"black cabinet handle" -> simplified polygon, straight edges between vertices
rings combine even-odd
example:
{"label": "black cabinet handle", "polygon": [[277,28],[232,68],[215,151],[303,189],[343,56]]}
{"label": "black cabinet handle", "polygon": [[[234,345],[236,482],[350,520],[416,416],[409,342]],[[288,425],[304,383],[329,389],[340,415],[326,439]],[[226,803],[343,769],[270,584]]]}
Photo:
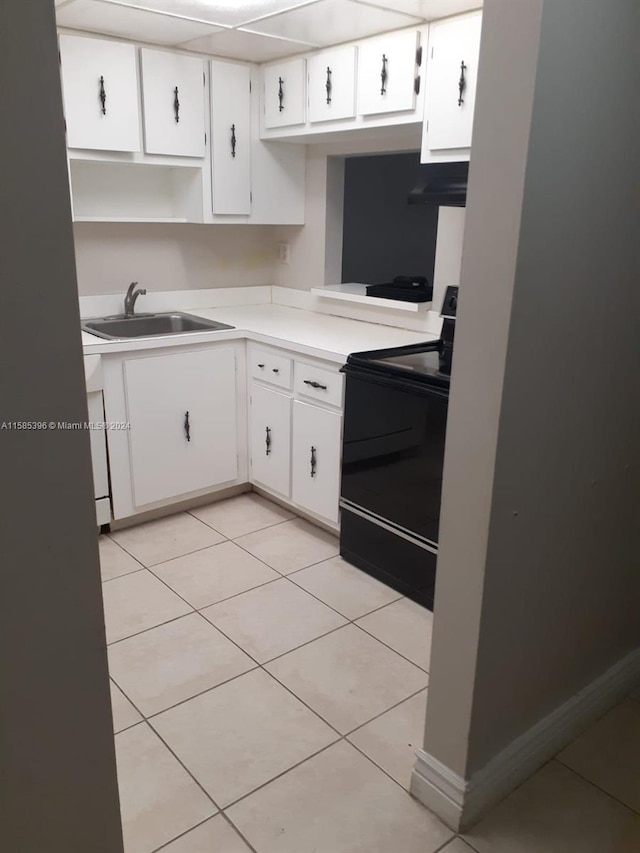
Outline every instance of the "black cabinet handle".
{"label": "black cabinet handle", "polygon": [[104,77],[101,75],[99,79],[100,86],[99,93],[99,97],[101,104],[101,109],[102,115],[106,115],[106,93],[104,83]]}
{"label": "black cabinet handle", "polygon": [[458,99],[458,106],[461,106],[464,102],[463,94],[466,88],[466,84],[465,73],[467,67],[463,61],[461,61],[461,70],[460,77],[458,83],[459,96]]}
{"label": "black cabinet handle", "polygon": [[179,123],[179,111],[180,107],[179,96],[179,91],[177,85],[174,90],[174,107],[175,119],[176,123]]}
{"label": "black cabinet handle", "polygon": [[264,363],[259,363],[257,366],[262,369],[264,369],[265,365]]}
{"label": "black cabinet handle", "polygon": [[326,104],[329,105],[331,104],[331,100],[332,84],[331,77],[332,73],[331,68],[327,65],[326,74],[326,82],[325,86],[326,92]]}
{"label": "black cabinet handle", "polygon": [[280,76],[278,79],[279,88],[278,89],[279,111],[282,112],[284,108],[283,103],[284,96],[283,85],[284,81]]}
{"label": "black cabinet handle", "polygon": [[187,442],[190,442],[191,438],[190,433],[190,426],[189,411],[185,411],[184,428]]}
{"label": "black cabinet handle", "polygon": [[270,455],[271,449],[271,430],[267,425],[266,430],[265,444],[266,446],[265,455]]}
{"label": "black cabinet handle", "polygon": [[312,478],[315,477],[316,473],[317,462],[316,457],[316,448],[313,446],[311,446],[311,454],[310,463],[311,467],[310,471],[310,475]]}
{"label": "black cabinet handle", "polygon": [[316,381],[307,380],[303,380],[303,383],[308,385],[316,389],[318,389],[327,390],[327,386],[320,383]]}
{"label": "black cabinet handle", "polygon": [[279,369],[275,368],[273,368],[272,371],[273,373],[277,374],[279,373]]}
{"label": "black cabinet handle", "polygon": [[236,141],[235,124],[232,124],[231,129],[231,154],[232,158],[236,158]]}
{"label": "black cabinet handle", "polygon": [[416,64],[419,68],[422,64],[423,50],[422,46],[419,46],[416,51]]}
{"label": "black cabinet handle", "polygon": [[382,59],[382,67],[380,76],[381,78],[381,87],[380,94],[383,96],[386,92],[386,84],[388,76],[387,69],[387,64],[388,60],[385,54],[383,54]]}
{"label": "black cabinet handle", "polygon": [[417,75],[414,80],[414,91],[417,96],[420,92],[421,83],[421,79],[420,75]]}

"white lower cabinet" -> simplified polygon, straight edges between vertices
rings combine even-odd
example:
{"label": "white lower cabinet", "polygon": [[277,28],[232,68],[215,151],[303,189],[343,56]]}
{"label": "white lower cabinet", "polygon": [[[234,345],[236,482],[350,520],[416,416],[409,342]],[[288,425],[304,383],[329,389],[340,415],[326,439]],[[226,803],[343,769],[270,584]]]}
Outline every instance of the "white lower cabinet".
{"label": "white lower cabinet", "polygon": [[292,498],[294,503],[337,524],[340,486],[341,420],[340,413],[295,400],[293,406],[292,475]]}
{"label": "white lower cabinet", "polygon": [[290,502],[295,509],[305,511],[335,527],[338,523],[340,482],[343,379],[336,366],[314,360],[298,358],[293,353],[250,344],[247,359],[250,386],[249,401],[249,450],[251,462],[250,473],[251,482]]}
{"label": "white lower cabinet", "polygon": [[277,391],[254,384],[250,393],[250,446],[249,451],[252,480],[286,497],[290,497],[291,418],[292,401],[290,396]]}
{"label": "white lower cabinet", "polygon": [[133,499],[136,508],[236,480],[238,474],[238,451],[236,403],[235,352],[231,346],[201,351],[131,359],[124,361],[126,407],[130,430],[129,434]]}

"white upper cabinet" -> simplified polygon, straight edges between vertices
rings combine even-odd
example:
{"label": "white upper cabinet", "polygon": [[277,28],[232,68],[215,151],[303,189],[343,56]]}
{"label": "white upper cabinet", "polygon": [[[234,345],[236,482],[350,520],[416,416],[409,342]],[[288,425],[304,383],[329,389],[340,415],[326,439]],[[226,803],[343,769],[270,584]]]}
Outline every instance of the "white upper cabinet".
{"label": "white upper cabinet", "polygon": [[140,151],[141,146],[136,49],[133,45],[63,34],[59,37],[65,117],[67,130],[67,144],[69,148],[127,152]]}
{"label": "white upper cabinet", "polygon": [[201,58],[158,50],[142,48],[140,52],[141,56],[145,151],[150,154],[203,157],[205,150],[204,67]]}
{"label": "white upper cabinet", "polygon": [[470,14],[431,23],[426,78],[424,129],[422,159],[429,160],[429,152],[470,148],[471,142],[479,55],[482,15],[479,11]]}
{"label": "white upper cabinet", "polygon": [[305,120],[305,59],[300,58],[274,63],[263,68],[263,85],[264,123],[266,128],[271,128],[303,124]]}
{"label": "white upper cabinet", "polygon": [[419,32],[415,30],[409,31],[393,32],[365,41],[360,45],[358,55],[358,75],[357,112],[361,115],[372,115],[415,110],[416,104],[416,82],[419,72],[417,61],[417,52],[419,44]]}
{"label": "white upper cabinet", "polygon": [[251,210],[251,112],[250,67],[242,64],[213,60],[211,64],[212,188],[214,214],[249,214]]}
{"label": "white upper cabinet", "polygon": [[356,46],[346,46],[313,54],[308,60],[308,91],[309,119],[310,123],[350,118],[355,117]]}

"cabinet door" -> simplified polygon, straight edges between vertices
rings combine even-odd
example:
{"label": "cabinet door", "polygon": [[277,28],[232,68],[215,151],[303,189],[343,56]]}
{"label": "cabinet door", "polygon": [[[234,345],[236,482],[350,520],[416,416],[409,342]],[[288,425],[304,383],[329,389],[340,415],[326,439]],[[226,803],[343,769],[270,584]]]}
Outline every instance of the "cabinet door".
{"label": "cabinet door", "polygon": [[309,58],[308,65],[309,121],[313,123],[355,117],[355,107],[356,49],[353,45],[317,53]]}
{"label": "cabinet door", "polygon": [[259,386],[253,385],[251,392],[250,431],[251,482],[259,483],[286,497],[290,496],[291,408],[291,398],[279,392]]}
{"label": "cabinet door", "polygon": [[211,66],[212,182],[213,212],[217,214],[249,214],[251,210],[251,195],[250,151],[251,139],[250,66],[213,60]]}
{"label": "cabinet door", "polygon": [[95,427],[105,421],[102,391],[91,391],[87,396],[89,420],[94,426],[90,431],[90,439],[94,493],[96,499],[104,498],[109,495],[106,440],[106,433],[104,428]]}
{"label": "cabinet door", "polygon": [[419,33],[415,31],[391,33],[368,40],[360,45],[358,56],[358,83],[357,112],[362,115],[379,114],[414,110],[416,105],[415,79],[417,75],[416,53],[419,41]]}
{"label": "cabinet door", "polygon": [[263,67],[263,98],[265,127],[270,128],[303,124],[305,120],[305,60],[301,58],[278,63]]}
{"label": "cabinet door", "polygon": [[238,470],[237,453],[235,353],[231,347],[205,351],[127,360],[124,365],[134,500],[135,505],[139,506],[182,495],[236,479]]}
{"label": "cabinet door", "polygon": [[341,417],[339,413],[327,410],[295,400],[293,406],[292,495],[293,502],[332,522],[338,522],[338,511],[340,484],[341,431]]}
{"label": "cabinet door", "polygon": [[135,48],[133,45],[63,34],[60,38],[61,73],[68,147],[73,148],[132,152],[141,150],[139,113],[139,95]]}
{"label": "cabinet door", "polygon": [[145,152],[152,154],[203,157],[205,152],[204,85],[204,68],[202,59],[173,53],[144,48],[140,50],[141,56],[144,130],[145,134]]}
{"label": "cabinet door", "polygon": [[480,40],[482,14],[479,12],[431,24],[427,68],[425,99],[425,146],[429,150],[469,148],[471,143]]}

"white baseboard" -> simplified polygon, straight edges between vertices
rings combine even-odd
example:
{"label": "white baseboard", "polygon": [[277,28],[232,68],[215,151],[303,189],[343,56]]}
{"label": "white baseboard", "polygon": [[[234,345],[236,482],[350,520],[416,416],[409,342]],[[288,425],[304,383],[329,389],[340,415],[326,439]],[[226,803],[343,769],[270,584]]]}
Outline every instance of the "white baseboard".
{"label": "white baseboard", "polygon": [[596,679],[509,744],[469,779],[462,778],[425,751],[419,749],[411,780],[411,793],[455,831],[466,829],[578,735],[583,730],[623,697],[627,696],[640,680],[640,648],[628,654]]}

